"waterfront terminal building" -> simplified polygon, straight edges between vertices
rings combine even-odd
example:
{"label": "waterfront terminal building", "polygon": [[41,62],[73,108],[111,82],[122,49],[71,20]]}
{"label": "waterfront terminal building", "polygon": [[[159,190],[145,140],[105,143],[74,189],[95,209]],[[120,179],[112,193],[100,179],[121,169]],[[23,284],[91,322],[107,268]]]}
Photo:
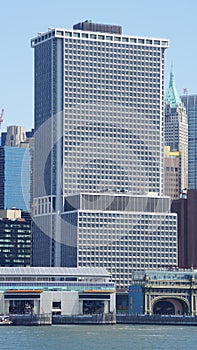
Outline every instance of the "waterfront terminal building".
{"label": "waterfront terminal building", "polygon": [[110,275],[104,268],[66,268],[58,267],[54,268],[46,267],[0,267],[0,314],[23,315],[31,314],[32,315],[48,314],[55,315],[64,315],[105,314],[115,312],[116,303],[115,302],[115,287],[114,283],[110,282]]}
{"label": "waterfront terminal building", "polygon": [[134,272],[133,277],[133,282],[129,289],[129,313],[133,315],[141,314],[150,315],[156,314],[159,315],[184,315],[197,316],[197,270],[166,270],[144,271]]}

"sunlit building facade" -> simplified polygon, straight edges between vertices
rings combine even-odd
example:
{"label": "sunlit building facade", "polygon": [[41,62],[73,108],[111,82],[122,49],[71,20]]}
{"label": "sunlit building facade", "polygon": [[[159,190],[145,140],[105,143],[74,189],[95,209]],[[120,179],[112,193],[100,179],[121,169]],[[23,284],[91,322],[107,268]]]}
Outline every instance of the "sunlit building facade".
{"label": "sunlit building facade", "polygon": [[[188,187],[188,122],[187,118],[186,109],[184,105],[179,96],[175,86],[175,81],[173,69],[170,74],[170,80],[165,99],[165,115],[164,130],[165,146],[169,146],[171,152],[180,152],[179,171],[179,186],[180,190],[179,194]],[[170,191],[166,188],[165,195]]]}
{"label": "sunlit building facade", "polygon": [[[71,30],[54,28],[32,39],[31,44],[34,49],[35,75],[35,181],[34,204],[33,261],[34,265],[60,266],[77,264],[81,266],[104,266],[104,260],[95,258],[94,262],[90,255],[83,264],[83,253],[79,253],[79,246],[71,232],[76,229],[75,218],[69,232],[67,228],[68,218],[65,208],[69,196],[78,193],[96,193],[102,202],[108,198],[101,195],[105,193],[128,192],[135,196],[142,195],[147,202],[150,195],[161,197],[163,193],[163,138],[164,56],[169,43],[166,39],[151,38],[123,35],[121,27],[117,26],[99,25],[87,21],[76,25]],[[176,216],[165,210],[161,215],[166,223],[172,220],[173,224],[166,224],[166,230],[176,236]],[[154,210],[145,217],[151,227]],[[126,227],[122,234],[128,236],[129,218],[128,213]],[[127,276],[120,284],[125,286],[130,277]],[[117,265],[121,251],[115,255]],[[97,218],[102,217],[98,207],[97,214]],[[118,232],[118,221],[121,217],[122,212],[116,220]],[[111,227],[107,234],[112,236]],[[90,218],[90,227],[93,219]],[[120,281],[120,276],[115,278]],[[161,264],[158,258],[157,264]]]}
{"label": "sunlit building facade", "polygon": [[170,150],[170,146],[165,146],[164,149],[164,192],[166,196],[170,196],[171,200],[180,198],[181,188],[181,153],[178,151],[172,151]]}

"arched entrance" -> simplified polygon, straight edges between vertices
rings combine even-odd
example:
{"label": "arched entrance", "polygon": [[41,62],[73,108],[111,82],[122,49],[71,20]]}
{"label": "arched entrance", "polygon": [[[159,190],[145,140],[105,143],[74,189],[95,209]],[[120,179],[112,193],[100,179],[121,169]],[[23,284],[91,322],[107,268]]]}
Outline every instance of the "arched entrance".
{"label": "arched entrance", "polygon": [[183,315],[188,314],[188,306],[185,301],[181,299],[171,298],[160,298],[155,301],[152,306],[153,314],[168,315]]}

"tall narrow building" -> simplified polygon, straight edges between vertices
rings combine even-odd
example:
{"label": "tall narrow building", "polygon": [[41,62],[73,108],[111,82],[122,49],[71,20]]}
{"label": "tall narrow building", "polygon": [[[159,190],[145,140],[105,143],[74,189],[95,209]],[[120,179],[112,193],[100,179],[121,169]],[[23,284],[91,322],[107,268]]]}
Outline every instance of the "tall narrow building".
{"label": "tall narrow building", "polygon": [[176,214],[170,214],[170,199],[163,196],[163,105],[164,83],[164,55],[169,43],[166,39],[151,38],[123,35],[121,26],[96,24],[86,21],[76,25],[71,29],[50,29],[45,33],[41,33],[30,42],[34,50],[35,75],[35,182],[33,246],[33,264],[39,266],[103,266],[109,269],[118,286],[125,287],[130,283],[133,270],[177,264],[176,240]]}
{"label": "tall narrow building", "polygon": [[3,146],[5,147],[0,147],[0,209],[10,209],[13,207],[25,211],[31,211],[31,180],[32,174],[31,163],[32,163],[30,150],[29,148],[15,147]]}
{"label": "tall narrow building", "polygon": [[189,189],[197,189],[197,97],[196,93],[191,95],[186,94],[180,97],[185,106],[187,114],[188,120],[188,185]]}
{"label": "tall narrow building", "polygon": [[[169,146],[171,152],[180,152],[179,167],[179,173],[180,177],[179,180],[179,184],[177,184],[177,188],[179,188],[179,193],[177,193],[177,197],[173,197],[173,199],[178,198],[182,190],[188,188],[188,124],[186,110],[180,98],[176,89],[173,68],[170,73],[170,77],[169,86],[166,94],[165,103],[165,115],[164,130],[165,146]],[[167,187],[164,189],[164,193],[167,195],[173,191],[168,186],[171,186],[169,182]],[[164,167],[164,175],[168,176],[168,171],[166,167]]]}
{"label": "tall narrow building", "polygon": [[2,132],[1,135],[0,158],[0,209],[10,209],[13,207],[25,211],[30,211],[32,207],[32,197],[33,199],[32,191],[32,149],[31,145],[33,137],[34,130],[26,132],[25,128],[21,126],[12,125],[7,127],[7,132]]}

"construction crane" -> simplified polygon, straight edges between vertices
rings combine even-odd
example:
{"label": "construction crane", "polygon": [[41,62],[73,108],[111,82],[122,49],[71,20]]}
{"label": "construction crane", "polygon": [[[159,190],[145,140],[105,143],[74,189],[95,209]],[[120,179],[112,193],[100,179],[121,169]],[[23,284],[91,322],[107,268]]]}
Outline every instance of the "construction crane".
{"label": "construction crane", "polygon": [[4,118],[3,120],[4,113],[4,109],[1,110],[0,119],[0,129],[1,127],[2,122],[3,124]]}

